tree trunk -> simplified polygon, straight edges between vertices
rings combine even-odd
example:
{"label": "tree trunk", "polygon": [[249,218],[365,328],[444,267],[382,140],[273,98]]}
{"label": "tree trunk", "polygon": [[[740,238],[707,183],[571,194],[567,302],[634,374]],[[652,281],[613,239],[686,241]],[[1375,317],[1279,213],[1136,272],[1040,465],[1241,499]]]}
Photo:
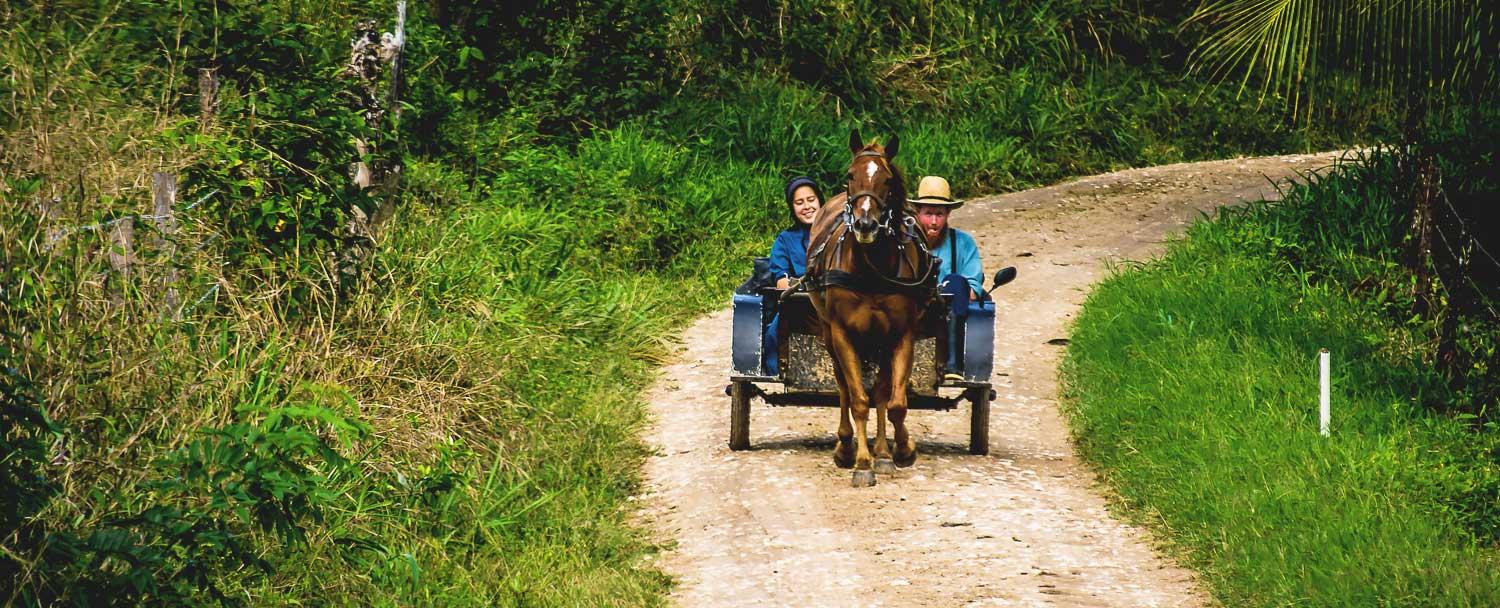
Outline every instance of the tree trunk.
{"label": "tree trunk", "polygon": [[1412,222],[1409,231],[1406,265],[1412,270],[1415,278],[1413,285],[1414,312],[1423,317],[1429,317],[1437,306],[1432,274],[1433,262],[1434,202],[1436,198],[1434,188],[1436,165],[1434,160],[1421,146],[1413,145],[1408,160],[1410,164],[1408,170],[1413,181],[1413,186],[1410,192],[1413,207]]}
{"label": "tree trunk", "polygon": [[[354,80],[358,98],[357,106],[364,118],[367,129],[374,137],[357,139],[354,143],[357,159],[351,166],[351,178],[356,188],[373,191],[376,204],[373,216],[358,208],[349,209],[344,248],[339,257],[339,272],[343,281],[356,278],[364,261],[374,250],[374,239],[380,226],[395,214],[401,167],[388,150],[382,150],[379,144],[381,131],[399,128],[402,56],[405,36],[405,0],[398,0],[395,32],[380,34],[374,20],[361,20],[356,25],[351,47],[351,57],[343,72]],[[382,81],[387,89],[381,94]]]}

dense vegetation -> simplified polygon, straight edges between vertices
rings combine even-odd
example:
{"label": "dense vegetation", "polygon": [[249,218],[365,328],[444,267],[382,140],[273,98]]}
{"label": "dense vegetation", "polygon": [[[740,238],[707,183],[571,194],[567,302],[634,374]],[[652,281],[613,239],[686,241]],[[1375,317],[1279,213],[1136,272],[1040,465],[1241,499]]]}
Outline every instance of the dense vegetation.
{"label": "dense vegetation", "polygon": [[[1121,268],[1090,295],[1077,321],[1065,368],[1075,431],[1087,456],[1099,464],[1129,512],[1154,526],[1198,568],[1226,605],[1400,605],[1491,606],[1500,603],[1500,421],[1495,417],[1496,351],[1500,330],[1492,317],[1467,319],[1463,343],[1478,366],[1462,384],[1449,381],[1435,364],[1434,321],[1414,314],[1412,275],[1402,271],[1402,241],[1411,222],[1409,152],[1381,148],[1289,191],[1284,201],[1223,210],[1211,221],[1199,222],[1161,258],[1141,266]],[[1459,122],[1463,129],[1440,148],[1452,196],[1479,193],[1493,201],[1500,160],[1494,141],[1500,118],[1492,108]],[[1331,437],[1318,436],[1317,351],[1328,348],[1333,362]],[[1500,266],[1476,253],[1471,278],[1489,282]]]}
{"label": "dense vegetation", "polygon": [[[636,490],[642,408],[633,398],[682,321],[714,304],[783,218],[778,185],[798,172],[830,184],[842,172],[848,128],[901,133],[905,171],[948,175],[962,195],[1045,183],[1071,175],[1182,160],[1330,147],[1394,132],[1380,103],[1338,103],[1313,123],[1289,121],[1282,101],[1243,99],[1184,77],[1183,60],[1198,35],[1176,4],[1078,0],[1029,5],[867,1],[765,5],[707,0],[490,3],[412,2],[407,19],[400,111],[368,125],[344,69],[354,22],[363,17],[394,27],[388,1],[199,3],[65,0],[0,5],[0,450],[1,596],[11,603],[306,603],[488,605],[657,603],[668,582],[644,564],[652,549],[626,521],[625,500]],[[112,265],[114,227],[129,220],[140,244],[157,238],[147,185],[154,170],[179,176],[178,230],[138,253],[130,274]],[[348,179],[356,139],[379,144],[367,161],[403,165],[398,192],[358,190]],[[398,215],[375,236],[374,255],[350,266],[350,251],[368,246],[349,221],[399,198]],[[216,68],[222,80],[216,115],[199,116],[197,69]],[[1322,86],[1358,101],[1349,84],[1332,78]]]}

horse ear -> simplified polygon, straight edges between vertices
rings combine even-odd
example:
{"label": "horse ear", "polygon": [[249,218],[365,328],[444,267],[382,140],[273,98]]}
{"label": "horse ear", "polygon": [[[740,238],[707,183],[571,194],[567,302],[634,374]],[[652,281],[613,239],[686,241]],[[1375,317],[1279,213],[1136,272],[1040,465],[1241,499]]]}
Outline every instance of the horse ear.
{"label": "horse ear", "polygon": [[859,133],[859,129],[857,128],[852,129],[850,135],[849,145],[851,153],[858,153],[864,146],[863,140]]}
{"label": "horse ear", "polygon": [[897,156],[900,141],[898,135],[892,134],[885,147],[885,154],[888,159],[893,159]]}

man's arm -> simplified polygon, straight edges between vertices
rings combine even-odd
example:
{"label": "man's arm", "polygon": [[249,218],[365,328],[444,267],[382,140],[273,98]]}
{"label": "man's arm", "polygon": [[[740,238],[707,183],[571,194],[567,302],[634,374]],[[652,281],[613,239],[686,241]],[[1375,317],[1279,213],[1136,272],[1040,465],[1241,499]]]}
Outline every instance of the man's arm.
{"label": "man's arm", "polygon": [[966,279],[970,286],[972,298],[976,301],[982,291],[983,279],[982,261],[975,240],[968,233],[958,233],[962,235],[957,244],[959,245],[957,254],[960,263],[955,266],[955,271]]}

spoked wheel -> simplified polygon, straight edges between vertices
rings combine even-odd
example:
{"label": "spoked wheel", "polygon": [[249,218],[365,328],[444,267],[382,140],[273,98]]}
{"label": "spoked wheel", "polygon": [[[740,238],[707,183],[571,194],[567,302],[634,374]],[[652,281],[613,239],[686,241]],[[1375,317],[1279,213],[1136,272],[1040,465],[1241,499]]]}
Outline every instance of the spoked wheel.
{"label": "spoked wheel", "polygon": [[969,453],[975,455],[987,455],[989,450],[988,441],[988,430],[991,396],[991,389],[987,387],[969,388],[969,397],[972,407],[969,449]]}
{"label": "spoked wheel", "polygon": [[750,397],[750,390],[749,383],[744,381],[735,381],[731,383],[729,394],[731,401],[729,446],[731,450],[740,451],[749,449]]}

